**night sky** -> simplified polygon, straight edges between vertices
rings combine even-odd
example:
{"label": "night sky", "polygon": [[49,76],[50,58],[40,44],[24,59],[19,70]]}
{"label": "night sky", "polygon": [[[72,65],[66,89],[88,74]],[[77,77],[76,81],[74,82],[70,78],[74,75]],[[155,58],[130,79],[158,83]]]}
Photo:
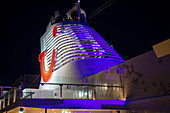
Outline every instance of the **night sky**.
{"label": "night sky", "polygon": [[[16,0],[7,0],[1,1],[0,16],[0,31],[1,35],[0,38],[1,42],[0,47],[1,55],[0,53],[1,62],[0,85],[10,85],[20,76],[24,74],[39,74],[39,67],[38,56],[40,52],[40,40],[41,36],[45,33],[46,27],[50,20],[51,15],[54,11],[59,10],[65,13],[74,6],[77,0]],[[149,51],[152,50],[152,45],[156,44],[169,38],[170,36],[170,0],[117,0],[117,1],[87,21],[89,25],[95,29],[109,44],[114,46],[114,48],[125,61]],[[86,11],[87,18],[91,16],[94,11],[108,1],[114,1],[112,0],[81,0],[81,8]]]}

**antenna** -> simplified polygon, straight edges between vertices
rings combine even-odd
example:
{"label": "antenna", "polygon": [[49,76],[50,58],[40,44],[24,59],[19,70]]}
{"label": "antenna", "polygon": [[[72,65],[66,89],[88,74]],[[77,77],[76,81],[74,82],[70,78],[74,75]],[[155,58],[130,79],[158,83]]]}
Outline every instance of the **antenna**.
{"label": "antenna", "polygon": [[80,0],[78,0],[78,6],[77,4],[78,8],[78,20],[80,20]]}

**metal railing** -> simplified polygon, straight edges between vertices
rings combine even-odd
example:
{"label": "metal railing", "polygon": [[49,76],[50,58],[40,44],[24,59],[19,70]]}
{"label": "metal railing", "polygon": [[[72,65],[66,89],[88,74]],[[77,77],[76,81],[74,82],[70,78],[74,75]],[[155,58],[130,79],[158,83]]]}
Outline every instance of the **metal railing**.
{"label": "metal railing", "polygon": [[[6,107],[6,106],[10,106],[9,105],[16,102],[18,100],[16,99],[20,97],[18,95],[21,93],[17,94],[19,92],[20,92],[19,88],[15,87],[0,86],[1,90],[0,101],[0,110]],[[2,89],[11,89],[8,91],[3,95],[1,94],[3,93]]]}
{"label": "metal railing", "polygon": [[[18,87],[13,88],[6,93],[1,97],[0,104],[0,110],[11,104],[15,103],[18,99],[30,99],[41,98],[45,99],[49,98],[54,99],[94,99],[92,100],[100,99],[121,100],[123,99],[122,94],[122,88],[124,87],[117,85],[112,86],[102,85],[83,84],[71,84],[53,83],[40,83],[41,87],[52,87],[52,89],[34,89],[24,88],[24,84],[22,82],[22,85]],[[111,93],[108,93],[109,92]]]}

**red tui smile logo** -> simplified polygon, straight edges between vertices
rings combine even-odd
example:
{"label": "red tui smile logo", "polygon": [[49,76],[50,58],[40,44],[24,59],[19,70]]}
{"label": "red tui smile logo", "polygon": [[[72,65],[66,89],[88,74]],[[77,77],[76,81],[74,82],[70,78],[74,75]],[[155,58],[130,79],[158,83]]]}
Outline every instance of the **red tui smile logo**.
{"label": "red tui smile logo", "polygon": [[56,37],[57,33],[57,27],[55,25],[52,30],[52,36],[55,37]]}
{"label": "red tui smile logo", "polygon": [[50,78],[53,70],[55,57],[55,52],[56,54],[55,49],[53,49],[52,54],[51,62],[50,63],[49,70],[46,72],[44,68],[44,58],[46,54],[46,51],[41,52],[39,55],[40,68],[41,74],[42,77],[44,82],[47,82]]}

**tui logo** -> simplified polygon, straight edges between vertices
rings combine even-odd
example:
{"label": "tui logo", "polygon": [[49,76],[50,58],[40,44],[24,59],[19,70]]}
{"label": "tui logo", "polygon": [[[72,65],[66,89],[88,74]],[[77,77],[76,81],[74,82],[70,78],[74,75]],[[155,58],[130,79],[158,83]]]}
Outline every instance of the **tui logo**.
{"label": "tui logo", "polygon": [[52,30],[52,36],[55,37],[56,37],[57,33],[57,27],[55,25]]}
{"label": "tui logo", "polygon": [[39,55],[39,59],[38,59],[40,63],[40,67],[41,75],[43,79],[44,82],[47,82],[50,78],[53,70],[55,57],[56,52],[55,49],[53,49],[52,54],[51,60],[50,64],[49,69],[48,71],[45,71],[44,66],[44,58],[46,54],[46,51],[41,52]]}

